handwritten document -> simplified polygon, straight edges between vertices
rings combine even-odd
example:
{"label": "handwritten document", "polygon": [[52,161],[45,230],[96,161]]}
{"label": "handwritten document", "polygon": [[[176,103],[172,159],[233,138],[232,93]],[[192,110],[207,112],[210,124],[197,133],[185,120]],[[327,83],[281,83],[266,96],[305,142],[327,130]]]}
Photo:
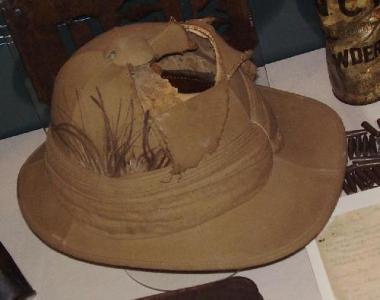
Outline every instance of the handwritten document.
{"label": "handwritten document", "polygon": [[318,237],[317,243],[324,266],[334,294],[337,300],[355,299],[366,300],[376,300],[380,299],[380,204],[371,206],[355,210],[335,217]]}

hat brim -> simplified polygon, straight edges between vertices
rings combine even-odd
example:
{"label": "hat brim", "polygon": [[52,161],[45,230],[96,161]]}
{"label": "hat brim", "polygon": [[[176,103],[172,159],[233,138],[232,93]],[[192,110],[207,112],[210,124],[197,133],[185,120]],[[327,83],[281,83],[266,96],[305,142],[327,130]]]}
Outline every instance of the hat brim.
{"label": "hat brim", "polygon": [[77,222],[61,205],[52,191],[44,164],[44,145],[37,149],[25,163],[19,174],[18,187],[19,204],[25,219],[36,235],[53,248],[73,257],[92,262],[109,265],[148,269],[182,271],[234,270],[262,265],[280,259],[293,253],[303,247],[318,234],[329,218],[340,195],[346,160],[344,128],[337,114],[327,106],[312,99],[266,87],[257,87],[258,91],[273,110],[283,137],[284,144],[280,151],[275,154],[272,172],[267,184],[253,199],[208,222],[180,232],[160,237],[135,240],[113,239]]}

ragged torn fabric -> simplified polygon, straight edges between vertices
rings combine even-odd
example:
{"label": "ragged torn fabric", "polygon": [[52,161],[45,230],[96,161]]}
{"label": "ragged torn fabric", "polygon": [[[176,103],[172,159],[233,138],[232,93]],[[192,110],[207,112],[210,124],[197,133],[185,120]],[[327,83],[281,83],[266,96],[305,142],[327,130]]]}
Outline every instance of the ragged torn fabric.
{"label": "ragged torn fabric", "polygon": [[[259,115],[266,119],[261,126],[269,133],[272,144],[279,144],[280,134],[275,129],[275,121],[268,107],[253,104],[248,96],[235,97],[245,88],[241,80],[251,80],[255,75],[255,67],[249,60],[249,54],[244,54],[227,46],[210,26],[201,21],[192,21],[182,25],[175,22],[157,26],[157,31],[130,36],[123,34],[119,28],[110,33],[115,36],[105,50],[99,51],[96,42],[88,49],[84,47],[68,62],[59,74],[54,94],[52,135],[56,141],[64,144],[69,153],[81,162],[84,167],[112,177],[117,177],[124,174],[148,171],[172,165],[174,175],[197,166],[206,155],[215,152],[220,142],[229,142],[245,129],[246,123],[242,124],[240,129],[235,128],[233,133],[228,125],[236,109],[242,105],[245,111],[243,122],[255,117],[255,110],[261,109]],[[72,70],[78,65],[89,65],[90,60],[98,62],[73,74]],[[257,123],[262,120],[257,116]]]}

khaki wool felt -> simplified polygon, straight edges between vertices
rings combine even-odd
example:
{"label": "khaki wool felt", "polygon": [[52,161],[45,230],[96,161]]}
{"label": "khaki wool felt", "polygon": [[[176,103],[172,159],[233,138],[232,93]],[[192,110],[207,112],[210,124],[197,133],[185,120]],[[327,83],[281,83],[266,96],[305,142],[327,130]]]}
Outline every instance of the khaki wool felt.
{"label": "khaki wool felt", "polygon": [[254,84],[255,67],[249,60],[249,53],[242,53],[229,47],[205,20],[193,20],[183,23],[178,22],[137,24],[116,28],[97,37],[81,48],[68,60],[57,76],[52,102],[52,122],[45,142],[26,161],[20,171],[18,181],[18,196],[22,214],[33,232],[51,247],[70,256],[94,263],[135,268],[180,271],[236,270],[266,264],[290,255],[303,247],[319,233],[329,218],[340,195],[346,161],[344,128],[336,113],[316,100]]}

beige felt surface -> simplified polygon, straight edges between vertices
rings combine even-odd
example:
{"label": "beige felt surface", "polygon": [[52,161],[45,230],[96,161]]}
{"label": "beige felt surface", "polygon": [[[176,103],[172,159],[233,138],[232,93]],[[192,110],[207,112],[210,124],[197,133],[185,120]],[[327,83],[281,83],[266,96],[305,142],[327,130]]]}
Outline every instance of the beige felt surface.
{"label": "beige felt surface", "polygon": [[[9,251],[38,294],[35,300],[66,299],[131,299],[157,293],[140,285],[127,276],[124,270],[102,267],[76,261],[53,251],[35,237],[27,227],[19,211],[16,194],[16,180],[18,171],[24,161],[33,150],[45,139],[43,131],[41,130],[0,141],[0,239]],[[337,101],[331,93],[324,56],[324,50],[322,49],[282,61],[276,62],[266,66],[270,86],[294,92],[318,99],[334,108],[341,116],[347,129],[359,128],[361,120],[367,119],[373,122],[380,114],[379,103],[363,107],[351,107]],[[265,299],[282,300],[295,299],[321,300],[306,253],[303,249],[296,254],[280,262],[264,267],[253,270],[244,271],[239,274],[253,279],[257,284]]]}
{"label": "beige felt surface", "polygon": [[[18,188],[20,206],[25,219],[33,231],[50,246],[71,256],[90,261],[113,265],[166,270],[210,270],[243,269],[268,263],[287,256],[305,245],[321,230],[331,213],[341,192],[340,186],[345,164],[345,143],[342,125],[336,114],[326,106],[314,100],[277,90],[260,87],[260,92],[271,107],[282,133],[284,146],[274,157],[272,170],[268,181],[262,189],[245,203],[213,219],[185,230],[162,236],[140,239],[120,239],[110,238],[78,223],[75,218],[65,210],[57,199],[57,194],[65,192],[69,187],[62,182],[57,182],[62,189],[54,190],[45,167],[42,148],[33,153],[20,171]],[[262,173],[256,168],[250,173],[247,165],[254,161],[255,149],[249,143],[237,146],[239,159],[244,161],[245,167],[239,170],[239,177],[231,176],[221,184],[225,189],[221,195],[239,191],[233,187],[241,182],[241,188],[249,186],[248,180],[255,182],[255,176]],[[77,174],[72,170],[70,175],[74,178],[88,177],[93,174]],[[240,193],[238,197],[239,201],[252,194]],[[206,205],[211,205],[213,198],[201,194],[208,200]],[[212,190],[213,184],[209,181],[207,190]],[[122,185],[127,188],[131,178]],[[250,141],[249,135],[241,140]],[[315,121],[321,121],[320,125],[316,127]],[[127,191],[126,195],[132,195],[132,191]],[[198,205],[195,209],[199,212],[201,208]],[[262,153],[269,153],[263,148]],[[244,149],[250,150],[245,154]]]}

